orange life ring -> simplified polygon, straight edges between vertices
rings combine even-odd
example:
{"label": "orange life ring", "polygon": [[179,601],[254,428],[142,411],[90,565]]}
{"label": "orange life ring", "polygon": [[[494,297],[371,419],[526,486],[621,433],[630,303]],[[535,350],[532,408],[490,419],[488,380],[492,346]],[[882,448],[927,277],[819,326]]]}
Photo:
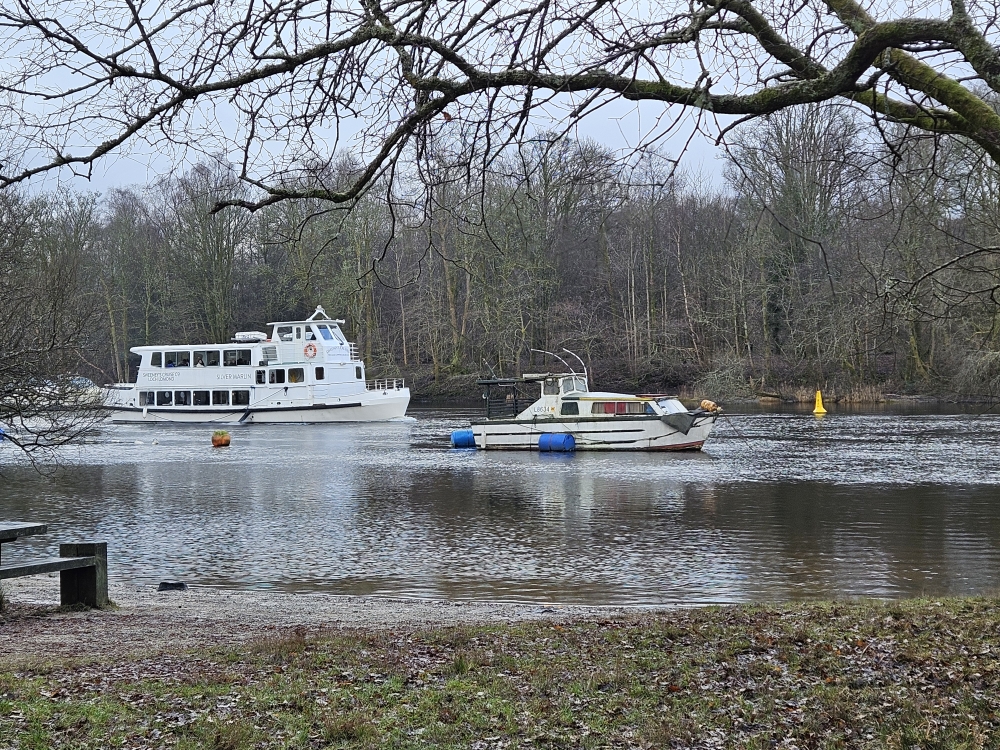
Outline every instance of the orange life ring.
{"label": "orange life ring", "polygon": [[308,358],[314,358],[318,352],[316,345],[312,343],[308,343],[304,348],[304,355]]}

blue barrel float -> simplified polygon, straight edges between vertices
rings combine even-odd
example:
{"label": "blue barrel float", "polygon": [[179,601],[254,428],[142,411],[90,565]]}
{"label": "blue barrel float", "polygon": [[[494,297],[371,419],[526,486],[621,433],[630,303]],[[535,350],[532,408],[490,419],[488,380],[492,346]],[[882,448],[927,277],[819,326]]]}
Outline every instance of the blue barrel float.
{"label": "blue barrel float", "polygon": [[539,450],[543,452],[571,452],[575,451],[575,440],[572,434],[564,433],[544,433],[539,437],[538,446]]}
{"label": "blue barrel float", "polygon": [[471,429],[454,430],[451,435],[451,444],[452,448],[476,448],[474,433]]}

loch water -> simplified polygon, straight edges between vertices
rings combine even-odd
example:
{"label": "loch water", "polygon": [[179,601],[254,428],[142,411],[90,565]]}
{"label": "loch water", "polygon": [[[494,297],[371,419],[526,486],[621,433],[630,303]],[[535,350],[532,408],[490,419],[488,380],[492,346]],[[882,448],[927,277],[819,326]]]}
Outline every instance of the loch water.
{"label": "loch water", "polygon": [[858,597],[895,597],[988,594],[1000,591],[1000,415],[972,407],[960,414],[954,408],[831,413],[821,421],[804,411],[734,413],[721,420],[703,452],[675,454],[481,452],[449,449],[448,436],[476,414],[472,410],[414,408],[403,422],[348,425],[250,425],[233,427],[231,448],[211,448],[211,427],[195,425],[104,425],[78,445],[60,451],[59,467],[40,473],[13,460],[12,446],[0,446],[0,519],[47,522],[49,534],[3,546],[4,561],[56,552],[59,541],[108,541],[111,578],[154,587],[161,580],[179,580],[198,586],[441,599],[634,605],[692,604]]}

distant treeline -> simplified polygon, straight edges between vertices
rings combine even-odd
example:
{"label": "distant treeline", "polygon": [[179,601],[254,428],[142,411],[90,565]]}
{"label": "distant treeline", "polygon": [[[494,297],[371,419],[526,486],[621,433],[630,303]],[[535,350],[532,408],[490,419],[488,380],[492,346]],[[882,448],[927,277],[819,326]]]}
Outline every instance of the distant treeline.
{"label": "distant treeline", "polygon": [[[487,165],[464,161],[461,144],[439,146],[439,170],[415,177],[412,197],[373,190],[352,207],[288,200],[252,213],[233,207],[212,212],[220,201],[245,199],[251,192],[226,165],[202,164],[146,187],[115,190],[103,196],[79,193],[1,194],[5,261],[30,277],[35,294],[8,318],[85,322],[75,368],[101,382],[133,376],[129,346],[228,340],[234,331],[259,329],[268,321],[307,316],[320,303],[333,317],[344,317],[373,374],[410,376],[425,393],[455,375],[536,370],[548,364],[530,350],[573,350],[588,363],[598,385],[663,390],[686,386],[717,397],[747,396],[795,385],[859,391],[867,388],[991,395],[1000,375],[1000,172],[960,142],[875,130],[844,106],[802,108],[744,125],[730,140],[722,187],[699,180],[656,151],[621,156],[597,144],[567,139],[538,139]],[[346,160],[322,176],[330,182],[353,169]]]}

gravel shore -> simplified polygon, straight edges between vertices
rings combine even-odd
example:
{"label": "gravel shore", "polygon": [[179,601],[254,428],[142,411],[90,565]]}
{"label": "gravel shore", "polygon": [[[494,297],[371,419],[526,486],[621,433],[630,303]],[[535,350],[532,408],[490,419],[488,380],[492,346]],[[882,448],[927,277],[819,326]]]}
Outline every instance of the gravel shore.
{"label": "gravel shore", "polygon": [[58,577],[41,576],[4,581],[7,608],[0,616],[0,664],[47,658],[118,656],[175,652],[206,645],[232,645],[288,630],[365,629],[416,628],[544,619],[565,620],[613,615],[624,611],[620,608],[396,599],[251,591],[233,591],[191,587],[185,591],[158,592],[155,586],[138,586],[111,581],[108,592],[115,606],[106,610],[60,611]]}

